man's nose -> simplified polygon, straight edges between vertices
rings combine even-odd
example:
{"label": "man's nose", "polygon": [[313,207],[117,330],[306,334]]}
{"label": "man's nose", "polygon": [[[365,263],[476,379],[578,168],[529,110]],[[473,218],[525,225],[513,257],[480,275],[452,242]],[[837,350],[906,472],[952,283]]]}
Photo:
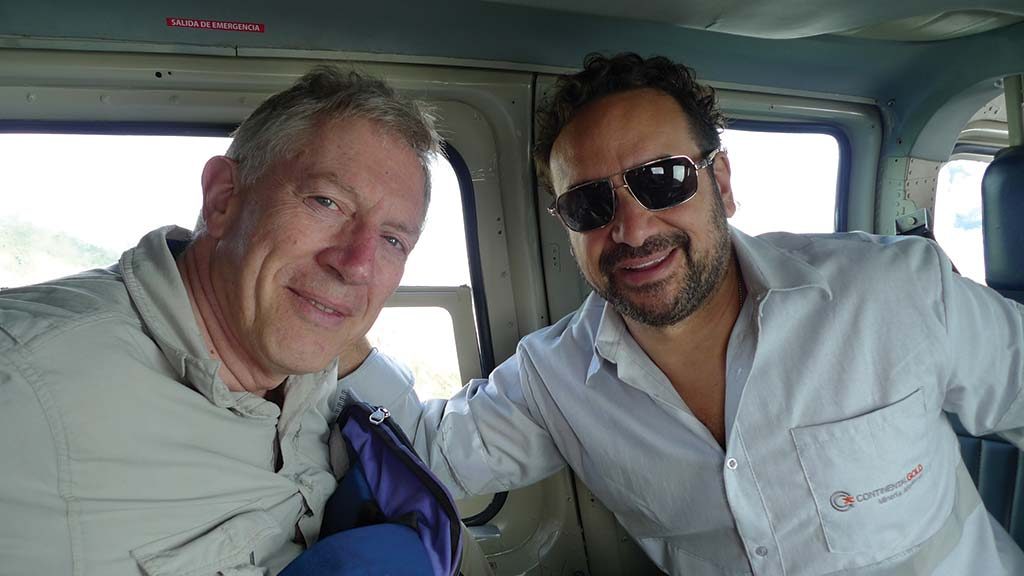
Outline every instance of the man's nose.
{"label": "man's nose", "polygon": [[653,214],[637,202],[630,192],[627,185],[623,183],[615,188],[616,200],[615,212],[611,225],[611,236],[613,241],[635,247],[641,246],[647,238],[652,235]]}
{"label": "man's nose", "polygon": [[368,284],[372,278],[376,263],[378,244],[376,234],[366,226],[354,224],[345,233],[341,234],[332,246],[320,252],[318,259],[320,264],[334,271],[346,284]]}

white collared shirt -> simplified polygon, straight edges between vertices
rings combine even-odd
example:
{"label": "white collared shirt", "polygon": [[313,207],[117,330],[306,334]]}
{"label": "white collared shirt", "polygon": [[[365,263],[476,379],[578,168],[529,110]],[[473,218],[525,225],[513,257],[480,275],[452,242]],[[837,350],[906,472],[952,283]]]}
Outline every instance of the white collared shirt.
{"label": "white collared shirt", "polygon": [[1024,422],[1024,308],[952,273],[949,262],[932,243],[918,239],[895,240],[859,234],[807,236],[775,234],[754,239],[732,229],[732,237],[749,295],[731,335],[726,358],[726,449],[721,448],[631,336],[619,315],[594,294],[572,315],[523,339],[515,355],[486,378],[473,381],[449,401],[418,402],[409,372],[378,352],[343,382],[368,401],[387,406],[431,466],[458,493],[483,494],[530,485],[568,464],[611,511],[657,564],[672,574],[1024,574],[1024,556],[985,510],[962,463],[945,411],[955,412],[975,435],[1004,430],[1017,437]]}

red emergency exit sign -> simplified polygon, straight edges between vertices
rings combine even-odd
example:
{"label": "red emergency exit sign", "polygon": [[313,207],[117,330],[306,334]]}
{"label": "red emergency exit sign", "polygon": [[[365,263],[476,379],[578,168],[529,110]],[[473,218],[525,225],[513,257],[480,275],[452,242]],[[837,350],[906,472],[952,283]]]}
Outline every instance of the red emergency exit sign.
{"label": "red emergency exit sign", "polygon": [[226,31],[244,32],[265,33],[265,25],[261,23],[239,22],[232,21],[210,20],[183,18],[173,18],[167,17],[166,21],[167,27],[175,27]]}

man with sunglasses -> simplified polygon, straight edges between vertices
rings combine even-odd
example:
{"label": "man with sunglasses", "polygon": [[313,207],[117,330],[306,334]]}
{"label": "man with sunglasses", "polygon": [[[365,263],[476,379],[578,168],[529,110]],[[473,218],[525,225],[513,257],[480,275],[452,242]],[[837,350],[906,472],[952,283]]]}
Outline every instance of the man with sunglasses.
{"label": "man with sunglasses", "polygon": [[[688,68],[663,59],[629,55],[588,57],[583,72],[560,79],[540,119],[535,160],[557,196],[550,210],[565,224],[578,265],[594,292],[574,314],[522,340],[516,354],[484,380],[475,380],[450,400],[418,403],[407,375],[376,351],[344,383],[384,406],[405,426],[432,467],[459,493],[482,494],[525,486],[569,464],[662,569],[674,574],[1023,574],[1024,555],[986,511],[964,466],[945,412],[957,413],[969,431],[1019,437],[1024,421],[1024,309],[957,275],[936,245],[920,238],[896,241],[864,234],[747,236],[726,223],[735,210],[728,159],[718,138],[724,122],[711,89],[696,82]],[[355,366],[367,350],[341,361]]]}

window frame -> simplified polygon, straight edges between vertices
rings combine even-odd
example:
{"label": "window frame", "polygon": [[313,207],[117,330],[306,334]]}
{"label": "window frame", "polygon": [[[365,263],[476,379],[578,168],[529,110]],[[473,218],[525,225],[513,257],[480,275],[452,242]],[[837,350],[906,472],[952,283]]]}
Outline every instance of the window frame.
{"label": "window frame", "polygon": [[[441,141],[441,152],[455,172],[460,191],[471,286],[452,287],[442,286],[423,287],[413,286],[400,286],[387,302],[386,307],[441,307],[449,312],[455,332],[456,351],[459,358],[460,372],[464,383],[473,378],[483,377],[490,374],[496,366],[492,341],[486,295],[484,288],[484,275],[480,247],[476,195],[470,170],[464,158],[450,141]],[[507,491],[494,493],[488,504],[480,511],[462,519],[467,527],[480,527],[486,525],[502,510],[509,496]],[[468,338],[470,333],[467,323],[473,320],[469,312],[475,317],[475,340],[478,364],[473,367],[464,346],[469,345]],[[471,309],[467,300],[468,296],[471,302]]]}
{"label": "window frame", "polygon": [[[839,153],[835,191],[835,208],[833,217],[834,227],[833,232],[848,232],[849,207],[852,146],[846,131],[837,125],[821,122],[807,122],[755,120],[738,118],[727,123],[726,129],[732,129],[764,133],[809,134],[825,134],[833,137],[837,142]],[[799,170],[799,157],[790,164],[790,170]]]}
{"label": "window frame", "polygon": [[[451,165],[457,177],[463,209],[464,226],[471,283],[472,309],[476,320],[472,342],[462,327],[456,330],[456,348],[473,345],[479,357],[479,370],[475,370],[464,361],[465,351],[459,350],[460,372],[466,374],[488,374],[495,366],[493,347],[491,339],[478,235],[476,206],[471,174],[463,157],[450,142],[442,141],[441,154]],[[238,124],[119,121],[12,120],[0,119],[0,134],[18,134],[89,135],[230,137]],[[416,306],[429,306],[447,309],[455,321],[462,311],[452,308],[452,298],[459,299],[459,287],[443,289],[407,286],[399,288],[398,292],[437,295],[434,301],[418,299]],[[386,306],[409,306],[412,304],[386,304]]]}
{"label": "window frame", "polygon": [[[955,161],[964,160],[989,164],[994,160],[996,155],[1001,148],[997,146],[957,142],[954,147],[948,159],[940,163],[937,174],[941,174],[948,164]],[[936,185],[935,196],[935,201],[928,211],[928,216],[931,220],[931,238],[946,254],[952,263],[955,271],[959,272],[952,257],[943,246],[942,238],[934,233],[937,220],[937,207],[939,202],[938,187]],[[980,283],[987,286],[987,262],[985,254],[984,215],[983,201],[984,202],[982,190],[978,189],[978,197],[982,205],[981,213],[982,221],[982,245],[981,262],[983,274]],[[962,259],[960,266],[964,266]]]}
{"label": "window frame", "polygon": [[220,123],[153,121],[100,121],[16,119],[0,118],[0,135],[11,134],[36,134],[77,136],[84,135],[109,136],[171,136],[194,137],[218,137],[229,138],[238,124]]}
{"label": "window frame", "polygon": [[484,288],[484,275],[480,248],[476,201],[472,178],[468,165],[458,149],[450,142],[446,140],[441,143],[441,151],[455,172],[461,195],[467,254],[469,259],[470,285],[473,306],[476,322],[476,341],[478,350],[481,374],[489,374],[496,366],[490,326],[486,295]]}
{"label": "window frame", "polygon": [[50,120],[18,120],[0,119],[0,134],[52,134],[83,135],[168,136],[221,137],[229,137],[238,124],[207,123],[152,122],[130,121],[72,121]]}
{"label": "window frame", "polygon": [[995,156],[1002,148],[996,146],[964,143],[957,143],[954,147],[948,159],[943,164],[956,160],[965,159],[987,162],[991,162]]}

